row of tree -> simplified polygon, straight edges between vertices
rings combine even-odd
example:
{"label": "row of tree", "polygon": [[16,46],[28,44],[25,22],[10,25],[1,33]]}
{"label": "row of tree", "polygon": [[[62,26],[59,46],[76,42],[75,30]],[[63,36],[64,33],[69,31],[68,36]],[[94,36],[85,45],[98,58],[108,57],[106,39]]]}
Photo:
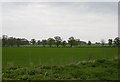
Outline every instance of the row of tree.
{"label": "row of tree", "polygon": [[[48,46],[52,47],[52,45],[56,45],[58,48],[61,44],[63,47],[66,47],[67,43],[68,45],[69,43],[70,47],[77,46],[82,44],[86,44],[91,45],[92,44],[91,41],[88,41],[88,43],[83,41],[80,41],[80,39],[76,39],[73,37],[68,38],[68,41],[62,40],[63,39],[59,36],[55,36],[54,38],[48,38],[46,41],[45,39],[40,41],[40,40],[31,39],[31,41],[26,40],[28,39],[22,38],[8,37],[7,35],[3,35],[2,38],[2,46],[18,46],[19,47],[21,45],[42,45],[44,48],[46,45],[50,45]],[[109,46],[120,46],[120,38],[118,37],[117,36],[114,40],[110,39],[108,39],[108,42]],[[100,44],[104,46],[105,45],[105,41],[103,40],[101,40],[101,43],[96,42],[95,44]]]}
{"label": "row of tree", "polygon": [[21,38],[8,37],[7,35],[3,35],[2,38],[2,46],[13,46],[17,45],[19,47],[21,45],[29,45],[29,41],[27,39]]}

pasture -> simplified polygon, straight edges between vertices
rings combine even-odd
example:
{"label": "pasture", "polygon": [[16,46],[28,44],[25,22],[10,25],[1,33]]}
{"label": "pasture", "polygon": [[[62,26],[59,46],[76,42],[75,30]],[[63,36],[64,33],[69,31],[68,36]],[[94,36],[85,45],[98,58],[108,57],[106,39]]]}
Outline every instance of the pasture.
{"label": "pasture", "polygon": [[102,48],[98,47],[98,48],[74,48],[49,48],[31,47],[3,47],[2,50],[2,62],[3,66],[2,71],[3,72],[2,79],[5,80],[69,80],[67,79],[76,80],[118,80],[118,73],[117,64],[118,60],[116,59],[118,51],[118,50],[119,49],[110,47],[104,48],[106,47]]}
{"label": "pasture", "polygon": [[10,65],[20,65],[24,66],[35,65],[59,65],[74,64],[80,62],[78,61],[83,61],[99,59],[103,59],[103,58],[107,59],[111,59],[117,57],[118,51],[118,50],[119,49],[110,47],[106,48],[47,48],[31,47],[3,47],[2,50],[2,55],[3,53],[2,58],[3,66]]}

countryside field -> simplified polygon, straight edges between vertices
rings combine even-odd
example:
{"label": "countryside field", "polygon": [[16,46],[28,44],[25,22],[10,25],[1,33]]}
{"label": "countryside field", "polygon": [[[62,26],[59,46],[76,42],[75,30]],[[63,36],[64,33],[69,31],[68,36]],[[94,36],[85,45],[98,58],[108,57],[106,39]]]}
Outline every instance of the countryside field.
{"label": "countryside field", "polygon": [[106,82],[110,80],[118,80],[118,71],[120,71],[118,68],[118,53],[120,45],[120,38],[118,35],[118,3],[106,2],[89,2],[91,1],[85,2],[72,2],[66,1],[64,2],[59,0],[54,2],[33,2],[14,2],[2,3],[1,6],[2,11],[1,14],[3,20],[1,20],[2,24],[2,30],[0,40],[2,51],[2,67],[2,80],[6,82],[7,81],[12,81],[21,80],[19,81],[27,80],[31,81],[38,80],[44,80],[48,81],[59,80],[66,80],[71,82],[71,80],[78,80],[82,81],[89,80],[101,80]]}
{"label": "countryside field", "polygon": [[116,59],[118,51],[118,49],[116,48],[109,47],[105,48],[101,47],[103,48],[48,48],[30,47],[3,47],[2,51],[3,69],[3,80],[63,80],[67,79],[78,80],[118,80],[117,59]]}
{"label": "countryside field", "polygon": [[90,60],[106,58],[107,59],[111,59],[117,57],[118,49],[116,48],[110,48],[112,47],[108,48],[47,48],[31,47],[3,47],[2,52],[3,53],[2,58],[3,62],[3,66],[6,66],[8,64],[12,64],[26,66],[26,65],[29,66],[30,64],[35,65],[63,65],[67,64],[78,63],[80,61],[86,60],[84,61]]}

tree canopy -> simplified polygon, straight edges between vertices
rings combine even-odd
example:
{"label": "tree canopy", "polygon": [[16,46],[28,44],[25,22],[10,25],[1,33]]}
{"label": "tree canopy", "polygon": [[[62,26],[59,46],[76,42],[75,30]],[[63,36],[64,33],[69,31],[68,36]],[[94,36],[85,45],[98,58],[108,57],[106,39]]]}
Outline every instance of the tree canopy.
{"label": "tree canopy", "polygon": [[[31,39],[30,41],[24,38],[22,38],[8,37],[7,35],[3,35],[1,39],[3,41],[1,42],[3,47],[6,46],[12,46],[10,47],[15,46],[20,47],[22,45],[42,45],[44,47],[47,45],[49,45],[49,47],[52,47],[53,44],[55,46],[56,44],[56,47],[62,47],[60,46],[65,47],[67,46],[72,47],[76,47],[80,46],[84,44],[86,45],[86,42],[84,41],[79,40],[81,39],[75,39],[73,36],[69,37],[67,41],[63,40],[62,39],[60,36],[56,36],[53,38],[49,38],[46,40],[44,39],[40,41],[41,40]],[[103,46],[107,44],[112,47],[113,46],[119,47],[120,45],[120,38],[118,37],[117,36],[114,40],[112,39],[108,39],[108,44],[107,42],[106,44],[104,39],[101,40],[101,44],[100,42],[93,43],[96,45],[101,45],[99,44],[103,45]],[[90,41],[89,40],[87,44],[89,45],[91,45],[94,44]]]}

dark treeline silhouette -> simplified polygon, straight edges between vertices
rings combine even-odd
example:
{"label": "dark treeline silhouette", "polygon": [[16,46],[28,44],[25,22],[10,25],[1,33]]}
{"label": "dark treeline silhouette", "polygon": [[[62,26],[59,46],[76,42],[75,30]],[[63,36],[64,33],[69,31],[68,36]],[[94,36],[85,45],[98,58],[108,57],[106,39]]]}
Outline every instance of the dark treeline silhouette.
{"label": "dark treeline silhouette", "polygon": [[29,41],[28,40],[24,38],[20,38],[8,37],[7,35],[3,35],[2,38],[2,46],[11,46],[11,47],[16,45],[18,47],[21,45],[29,45]]}
{"label": "dark treeline silhouette", "polygon": [[[3,35],[1,41],[2,39],[2,45],[3,47],[8,46],[12,46],[10,47],[15,46],[20,47],[22,45],[40,45],[44,47],[46,47],[47,44],[50,48],[51,47],[54,45],[55,46],[56,44],[56,47],[63,46],[61,47],[66,47],[66,45],[69,45],[69,47],[77,47],[81,45],[89,45],[89,46],[93,44],[91,41],[88,41],[88,43],[84,41],[80,41],[80,39],[76,39],[73,37],[69,37],[67,41],[63,40],[62,39],[60,36],[56,36],[53,38],[44,39],[40,41],[40,40],[31,39],[31,41],[26,40],[28,39],[22,38],[8,37],[7,35]],[[105,43],[104,39],[101,40],[101,42],[95,42],[94,45],[102,45],[103,46],[108,45],[112,47],[114,47],[118,46],[116,47],[120,46],[120,38],[118,37],[114,38],[116,39],[108,39],[108,43]]]}

